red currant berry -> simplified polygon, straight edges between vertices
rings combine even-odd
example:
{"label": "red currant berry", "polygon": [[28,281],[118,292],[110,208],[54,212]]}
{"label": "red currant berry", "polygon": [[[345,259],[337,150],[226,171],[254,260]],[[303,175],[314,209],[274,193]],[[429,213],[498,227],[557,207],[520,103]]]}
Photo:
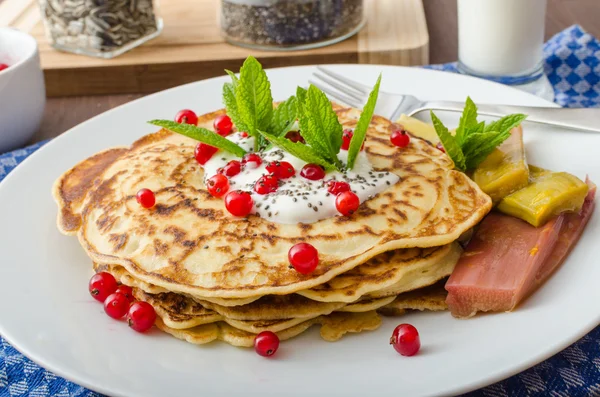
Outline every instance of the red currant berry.
{"label": "red currant berry", "polygon": [[273,175],[265,175],[258,179],[254,187],[255,192],[262,195],[274,192],[279,188],[279,182],[277,177]]}
{"label": "red currant berry", "polygon": [[[353,131],[348,129],[343,130],[341,150],[348,150],[353,136]],[[360,150],[364,150],[364,140]]]}
{"label": "red currant berry", "polygon": [[10,66],[6,65],[8,64],[0,63],[0,71],[2,71],[8,68]]}
{"label": "red currant berry", "polygon": [[115,292],[116,293],[124,295],[128,300],[131,303],[135,301],[135,299],[132,292],[132,288],[130,286],[124,285],[120,285]]}
{"label": "red currant berry", "polygon": [[127,312],[127,321],[129,326],[133,329],[138,332],[144,332],[149,329],[154,325],[156,318],[156,314],[154,308],[147,302],[140,301],[132,304]]}
{"label": "red currant berry", "polygon": [[230,191],[224,198],[226,208],[231,214],[235,216],[242,217],[247,216],[251,211],[254,205],[253,200],[250,193],[243,191],[238,190],[234,191]]}
{"label": "red currant berry", "polygon": [[123,317],[127,313],[130,303],[127,297],[123,294],[118,293],[114,293],[109,295],[104,302],[104,309],[106,314],[115,319],[119,319]]}
{"label": "red currant berry", "polygon": [[117,290],[118,285],[114,277],[110,273],[104,272],[100,272],[91,277],[89,284],[89,291],[92,296],[95,299],[103,303],[107,297],[112,294]]}
{"label": "red currant berry", "polygon": [[351,189],[350,185],[347,182],[341,181],[330,180],[327,184],[327,188],[328,192],[336,196],[341,193],[344,192],[350,191]]}
{"label": "red currant berry", "polygon": [[144,188],[138,191],[136,195],[136,199],[139,204],[144,208],[152,208],[155,204],[156,198],[155,200],[155,195],[151,190]]}
{"label": "red currant berry", "polygon": [[195,149],[195,158],[199,164],[204,165],[207,161],[211,159],[214,154],[219,150],[212,146],[208,145],[204,143],[199,143]]}
{"label": "red currant berry", "polygon": [[410,137],[406,132],[405,130],[395,130],[391,135],[390,139],[393,145],[397,146],[398,147],[405,147],[409,145],[410,141]]}
{"label": "red currant berry", "polygon": [[207,180],[206,184],[208,192],[213,196],[219,198],[226,194],[230,187],[228,178],[221,174],[216,174]]}
{"label": "red currant berry", "polygon": [[291,247],[288,253],[288,258],[291,264],[295,270],[302,274],[308,274],[314,271],[317,266],[319,261],[317,249],[311,245],[307,243],[298,243]]}
{"label": "red currant berry", "polygon": [[197,125],[198,121],[198,117],[197,116],[192,110],[186,109],[184,110],[180,110],[175,117],[175,121],[178,123],[183,123],[193,125]]}
{"label": "red currant berry", "polygon": [[320,166],[316,164],[306,164],[302,169],[300,173],[301,176],[307,179],[312,180],[319,180],[324,178],[325,177],[325,173],[324,169]]}
{"label": "red currant berry", "polygon": [[281,179],[289,178],[295,175],[295,170],[293,166],[289,162],[283,161],[275,161],[268,164],[266,168],[268,172],[272,174]]}
{"label": "red currant berry", "polygon": [[302,136],[299,132],[300,131],[289,131],[286,135],[285,137],[294,143],[299,142],[304,144],[305,142],[304,138]]}
{"label": "red currant berry", "polygon": [[446,153],[445,149],[441,142],[439,142],[438,144],[437,142],[436,148],[441,151],[445,153]]}
{"label": "red currant berry", "polygon": [[343,130],[342,141],[341,149],[344,150],[348,150],[350,145],[351,140],[353,136],[353,131],[348,129]]}
{"label": "red currant berry", "polygon": [[280,342],[278,336],[274,333],[270,331],[263,331],[256,336],[254,342],[254,346],[256,353],[262,356],[267,357],[272,356],[277,351]]}
{"label": "red currant berry", "polygon": [[233,125],[231,119],[226,115],[221,115],[216,118],[213,123],[213,126],[216,132],[220,135],[224,137],[229,135],[232,131]]}
{"label": "red currant berry", "polygon": [[335,203],[336,204],[336,208],[342,215],[347,216],[352,215],[358,208],[360,204],[360,200],[356,194],[350,191],[346,191],[341,193],[337,195]]}
{"label": "red currant berry", "polygon": [[240,161],[234,160],[230,160],[224,167],[220,168],[218,172],[225,175],[225,176],[230,177],[234,176],[240,173],[241,171],[241,165]]}
{"label": "red currant berry", "polygon": [[419,351],[421,344],[419,334],[416,328],[409,324],[401,324],[395,328],[390,339],[390,343],[398,353],[404,356],[413,356]]}
{"label": "red currant berry", "polygon": [[246,138],[250,135],[246,132],[242,132],[240,133],[241,137]]}
{"label": "red currant berry", "polygon": [[241,163],[247,167],[254,169],[261,165],[262,164],[262,160],[260,156],[258,154],[254,153],[247,153],[243,158]]}

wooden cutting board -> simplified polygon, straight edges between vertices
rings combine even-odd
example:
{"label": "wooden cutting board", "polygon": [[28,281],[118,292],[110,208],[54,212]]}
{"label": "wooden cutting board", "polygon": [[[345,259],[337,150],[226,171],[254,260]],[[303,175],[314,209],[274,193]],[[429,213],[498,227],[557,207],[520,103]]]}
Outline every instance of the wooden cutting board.
{"label": "wooden cutting board", "polygon": [[422,0],[365,0],[367,23],[358,35],[337,44],[313,50],[286,52],[271,52],[252,50],[231,45],[225,42],[221,36],[217,17],[220,0],[173,0],[161,1],[159,12],[164,21],[164,29],[159,37],[117,58],[106,60],[60,52],[53,49],[46,38],[38,6],[37,0],[0,0],[0,26],[11,26],[30,33],[38,40],[48,96],[63,96],[153,92],[190,82],[223,74],[223,69],[238,70],[243,60],[251,54],[257,57],[266,68],[298,65],[336,63],[359,63],[405,65],[420,65],[429,63],[429,40]]}

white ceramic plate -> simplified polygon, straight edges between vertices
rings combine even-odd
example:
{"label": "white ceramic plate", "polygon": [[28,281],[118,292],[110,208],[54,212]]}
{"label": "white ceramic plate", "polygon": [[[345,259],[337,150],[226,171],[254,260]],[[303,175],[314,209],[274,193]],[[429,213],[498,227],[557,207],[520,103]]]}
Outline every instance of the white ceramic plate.
{"label": "white ceramic plate", "polygon": [[[110,319],[88,294],[87,283],[92,273],[90,262],[74,238],[61,235],[55,227],[56,208],[50,193],[53,181],[73,164],[107,147],[127,144],[155,129],[144,121],[156,118],[171,118],[181,108],[192,108],[201,114],[221,107],[222,77],[183,86],[137,100],[87,121],[44,146],[10,174],[0,186],[0,333],[21,352],[55,373],[97,391],[116,396],[207,396],[224,395],[279,396],[336,395],[353,396],[446,395],[469,391],[505,378],[544,360],[579,339],[600,322],[600,290],[597,285],[600,275],[596,251],[600,224],[598,214],[592,218],[581,240],[566,262],[542,288],[514,313],[479,316],[470,320],[455,320],[447,313],[424,313],[386,320],[378,331],[348,336],[335,344],[321,340],[316,329],[283,344],[274,359],[261,358],[251,349],[240,349],[218,342],[201,348],[175,339],[156,330],[144,336],[131,331],[124,323]],[[475,101],[547,106],[546,101],[501,85],[459,75],[412,68],[346,65],[331,67],[349,77],[371,85],[383,71],[383,90],[414,94],[422,98],[464,100],[469,94]],[[583,179],[587,171],[593,179],[600,180],[600,135],[525,126],[528,160],[536,165],[574,173]],[[387,344],[394,326],[407,321],[419,328],[423,347],[418,355],[409,359],[399,355]],[[268,71],[277,101],[295,92],[296,85],[306,85],[313,67],[295,67]]]}

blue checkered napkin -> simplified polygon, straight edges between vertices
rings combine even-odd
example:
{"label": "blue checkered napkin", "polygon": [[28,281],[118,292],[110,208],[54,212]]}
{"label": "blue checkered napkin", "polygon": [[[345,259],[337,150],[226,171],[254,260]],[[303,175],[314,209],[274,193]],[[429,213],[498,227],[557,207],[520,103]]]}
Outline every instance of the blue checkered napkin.
{"label": "blue checkered napkin", "polygon": [[[468,397],[554,396],[559,397],[600,396],[600,326],[575,344],[546,361],[524,372],[483,389],[467,394]],[[578,26],[573,26],[558,34],[548,41],[545,46],[545,71],[555,91],[556,102],[562,106],[575,107],[592,107],[600,105],[600,42],[586,33]],[[43,397],[100,397],[100,395],[59,377],[43,369],[22,355],[0,336],[0,397],[32,396]],[[44,143],[40,143],[23,149],[0,155],[0,181],[21,162]],[[450,71],[456,71],[455,64],[429,66],[435,69]]]}

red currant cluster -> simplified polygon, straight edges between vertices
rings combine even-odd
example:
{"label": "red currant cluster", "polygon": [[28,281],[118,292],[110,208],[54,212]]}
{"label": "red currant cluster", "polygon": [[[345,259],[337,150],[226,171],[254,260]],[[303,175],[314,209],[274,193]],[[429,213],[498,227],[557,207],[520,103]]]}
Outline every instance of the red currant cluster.
{"label": "red currant cluster", "polygon": [[144,332],[152,327],[156,319],[156,314],[154,308],[146,302],[140,301],[136,301],[132,294],[132,288],[125,285],[119,285],[115,279],[110,273],[105,272],[101,272],[93,275],[89,282],[89,291],[93,298],[103,303],[106,314],[115,319],[120,319],[126,316],[127,324],[133,329],[138,332]]}

